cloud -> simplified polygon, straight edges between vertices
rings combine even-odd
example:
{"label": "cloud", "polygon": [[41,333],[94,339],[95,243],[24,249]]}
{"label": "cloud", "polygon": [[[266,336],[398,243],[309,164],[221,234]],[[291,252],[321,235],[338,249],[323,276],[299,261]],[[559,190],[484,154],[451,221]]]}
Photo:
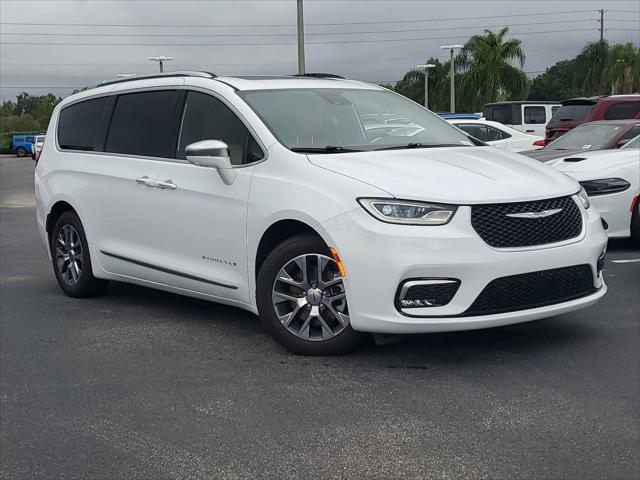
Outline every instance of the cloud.
{"label": "cloud", "polygon": [[[156,71],[157,65],[147,60],[149,56],[166,55],[176,58],[167,69],[201,69],[223,74],[287,74],[296,72],[296,9],[294,0],[279,1],[263,0],[244,1],[78,0],[20,1],[4,0],[0,5],[1,30],[0,63],[0,92],[3,97],[11,97],[23,90],[33,93],[53,92],[65,96],[75,87],[93,84],[121,73],[147,73]],[[533,75],[561,59],[574,56],[586,42],[598,40],[597,9],[601,8],[602,1],[565,2],[545,1],[352,1],[304,0],[307,70],[340,73],[353,78],[376,82],[399,80],[408,69],[432,56],[444,59],[447,54],[438,48],[443,43],[463,43],[465,39],[487,27],[495,29],[512,24],[511,31],[523,41],[527,57],[525,69]],[[612,41],[638,41],[637,15],[617,11],[638,11],[636,1],[607,0],[606,38]]]}

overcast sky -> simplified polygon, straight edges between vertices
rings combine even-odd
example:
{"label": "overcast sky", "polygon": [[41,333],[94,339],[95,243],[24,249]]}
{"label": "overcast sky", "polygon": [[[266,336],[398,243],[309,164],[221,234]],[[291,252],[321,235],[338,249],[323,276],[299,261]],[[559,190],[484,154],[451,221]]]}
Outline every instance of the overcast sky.
{"label": "overcast sky", "polygon": [[[296,0],[250,0],[173,0],[0,0],[0,96],[7,100],[22,91],[37,94],[52,92],[65,97],[73,88],[97,83],[123,73],[147,73],[156,71],[158,66],[147,60],[149,56],[164,55],[175,57],[167,69],[200,69],[222,74],[280,74],[296,72]],[[445,60],[448,53],[438,48],[444,44],[461,43],[484,28],[498,29],[506,25],[523,43],[527,57],[525,69],[531,77],[559,60],[572,57],[588,42],[598,40],[598,9],[605,8],[605,38],[611,42],[640,42],[640,5],[638,1],[616,0],[585,1],[581,0],[477,0],[473,1],[399,0],[304,0],[307,71],[340,73],[353,78],[376,82],[398,81],[407,70],[431,56]]]}

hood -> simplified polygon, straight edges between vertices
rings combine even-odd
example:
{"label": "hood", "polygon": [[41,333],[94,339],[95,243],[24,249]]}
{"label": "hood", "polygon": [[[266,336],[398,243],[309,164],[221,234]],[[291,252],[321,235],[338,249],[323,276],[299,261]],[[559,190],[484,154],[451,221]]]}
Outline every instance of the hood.
{"label": "hood", "polygon": [[588,151],[579,149],[563,150],[557,150],[541,148],[543,149],[532,150],[525,152],[520,152],[529,157],[537,160],[542,162],[546,162],[558,158],[571,156],[588,152]]}
{"label": "hood", "polygon": [[571,174],[579,172],[588,175],[596,174],[607,171],[619,168],[629,168],[640,163],[640,150],[636,149],[628,149],[627,151],[623,150],[603,150],[591,152],[584,152],[578,155],[564,156],[547,164],[561,171]]}
{"label": "hood", "polygon": [[312,164],[375,186],[397,198],[459,204],[470,204],[533,200],[575,194],[579,187],[573,179],[541,163],[518,154],[491,147],[454,147],[446,148],[413,149],[319,155],[308,155]]}

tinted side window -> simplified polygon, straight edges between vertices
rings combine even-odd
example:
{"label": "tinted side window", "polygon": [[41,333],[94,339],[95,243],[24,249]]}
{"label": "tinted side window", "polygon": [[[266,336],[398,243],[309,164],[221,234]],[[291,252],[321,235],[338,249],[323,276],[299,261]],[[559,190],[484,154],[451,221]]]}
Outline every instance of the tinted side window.
{"label": "tinted side window", "polygon": [[562,107],[558,106],[552,106],[551,109],[551,114],[552,116],[556,114],[555,113]]}
{"label": "tinted side window", "polygon": [[15,137],[14,140],[14,142],[24,142],[24,137]]}
{"label": "tinted side window", "polygon": [[490,116],[486,116],[487,120],[490,120],[505,124],[510,124],[510,107],[507,105],[500,105],[498,106],[493,106],[491,111]]}
{"label": "tinted side window", "polygon": [[74,104],[61,110],[58,122],[58,142],[61,149],[68,149],[94,151],[101,151],[104,144],[104,132],[103,128],[106,114],[111,103],[109,97],[101,97]]}
{"label": "tinted side window", "polygon": [[636,125],[631,128],[622,136],[620,140],[630,140],[634,138],[639,135],[640,135],[640,125]]}
{"label": "tinted side window", "polygon": [[640,111],[640,102],[625,102],[612,105],[607,109],[603,117],[603,118],[607,120],[626,119],[630,119],[635,117]]}
{"label": "tinted side window", "polygon": [[492,141],[505,139],[511,137],[511,135],[503,131],[493,127],[487,125],[485,128],[487,129],[487,141]]}
{"label": "tinted side window", "polygon": [[475,138],[484,142],[489,141],[488,134],[486,127],[482,125],[470,124],[457,124],[456,126]]}
{"label": "tinted side window", "polygon": [[34,137],[25,137],[25,141],[28,143],[33,143],[34,141]]}
{"label": "tinted side window", "polygon": [[178,128],[180,95],[178,91],[170,90],[124,94],[118,97],[110,124],[106,145],[106,151],[114,153],[120,153],[155,157],[174,158]]}
{"label": "tinted side window", "polygon": [[524,106],[524,120],[525,124],[546,124],[546,110],[544,106]]}
{"label": "tinted side window", "polygon": [[177,157],[185,159],[185,147],[192,143],[203,140],[222,140],[229,146],[232,165],[248,164],[263,158],[263,153],[245,126],[235,114],[222,102],[213,96],[197,92],[188,92],[185,105],[178,147]]}

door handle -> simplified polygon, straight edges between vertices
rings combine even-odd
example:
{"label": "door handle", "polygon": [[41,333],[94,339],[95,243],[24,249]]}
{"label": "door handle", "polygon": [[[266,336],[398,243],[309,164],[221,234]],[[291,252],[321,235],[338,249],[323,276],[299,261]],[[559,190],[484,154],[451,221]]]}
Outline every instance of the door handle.
{"label": "door handle", "polygon": [[177,185],[170,179],[168,179],[164,181],[156,181],[157,183],[156,187],[159,188],[164,189],[168,189],[173,190],[177,189]]}
{"label": "door handle", "polygon": [[170,179],[162,181],[155,179],[149,178],[148,176],[144,176],[136,179],[136,183],[155,188],[175,190],[178,186]]}
{"label": "door handle", "polygon": [[532,133],[535,131],[533,130],[525,130],[526,133]]}
{"label": "door handle", "polygon": [[137,178],[136,181],[139,185],[140,184],[151,187],[155,187],[156,185],[156,181],[152,179],[151,179],[147,176],[144,176]]}

